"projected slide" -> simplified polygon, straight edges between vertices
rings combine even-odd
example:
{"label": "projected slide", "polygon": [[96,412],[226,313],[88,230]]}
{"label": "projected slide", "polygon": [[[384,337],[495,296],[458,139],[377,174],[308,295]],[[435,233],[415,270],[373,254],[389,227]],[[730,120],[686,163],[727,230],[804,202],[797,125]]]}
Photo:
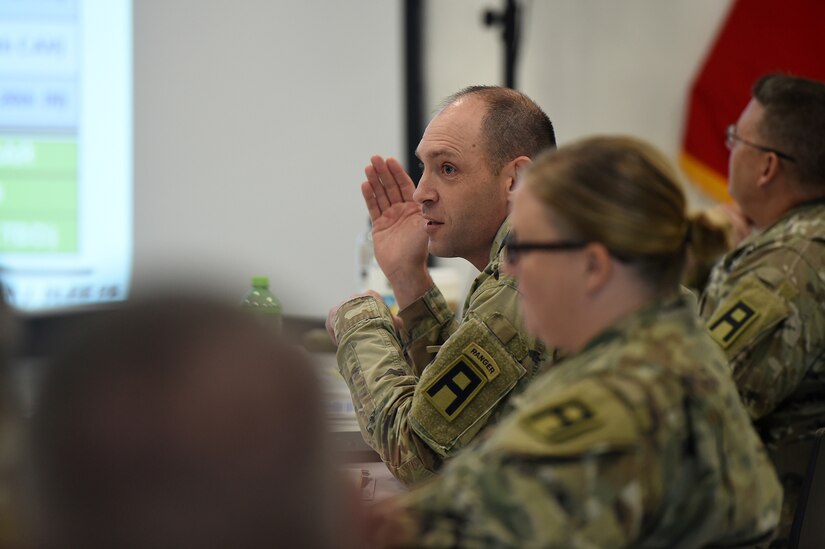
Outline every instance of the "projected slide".
{"label": "projected slide", "polygon": [[35,310],[122,299],[128,290],[132,250],[132,121],[131,0],[0,0],[0,275],[9,301],[20,309]]}

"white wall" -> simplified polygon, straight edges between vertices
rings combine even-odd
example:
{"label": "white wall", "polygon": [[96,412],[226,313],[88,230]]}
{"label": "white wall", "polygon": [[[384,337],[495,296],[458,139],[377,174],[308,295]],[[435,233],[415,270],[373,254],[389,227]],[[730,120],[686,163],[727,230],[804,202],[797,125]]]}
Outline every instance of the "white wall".
{"label": "white wall", "polygon": [[[364,164],[372,153],[401,155],[402,114],[401,0],[362,0],[343,2],[316,0],[135,0],[135,288],[139,290],[154,276],[186,275],[229,296],[241,296],[253,274],[269,274],[289,314],[324,316],[328,307],[355,291],[354,248],[356,235],[363,230],[367,217],[358,190]],[[730,4],[730,0],[535,0],[527,2],[518,86],[543,106],[555,123],[560,144],[593,133],[622,132],[651,140],[675,159],[679,150],[688,86]],[[499,32],[481,26],[482,10],[503,4],[495,0],[429,0],[426,9],[427,102],[432,111],[442,98],[467,85],[502,82],[502,48]]]}
{"label": "white wall", "polygon": [[629,133],[651,141],[675,160],[680,147],[689,88],[731,4],[728,0],[626,0],[619,2],[595,0],[532,2],[527,25],[522,70],[522,90],[534,97],[551,112],[561,143],[596,133]]}
{"label": "white wall", "polygon": [[134,290],[141,291],[151,280],[188,277],[195,283],[240,300],[254,274],[268,275],[288,314],[325,316],[328,308],[355,291],[355,238],[366,226],[367,215],[358,188],[371,153],[401,155],[402,75],[400,0],[360,0],[356,2],[248,0],[135,0],[135,235]]}
{"label": "white wall", "polygon": [[[559,144],[597,133],[625,133],[649,140],[676,161],[679,152],[690,84],[701,64],[731,4],[731,0],[527,0],[525,6],[520,62],[517,74],[517,86],[541,105],[554,123]],[[504,2],[488,0],[462,0],[439,2],[430,0],[427,16],[428,101],[434,110],[442,98],[470,84],[503,84],[503,47],[499,31],[483,27],[481,20],[485,8],[500,9]],[[706,205],[709,201],[689,186],[688,194],[695,208]]]}
{"label": "white wall", "polygon": [[[541,105],[555,124],[559,144],[596,133],[628,133],[651,141],[675,160],[681,140],[687,96],[691,82],[731,4],[731,0],[527,0],[526,5],[517,86]],[[471,84],[502,84],[502,45],[499,31],[483,27],[481,21],[483,11],[490,7],[498,8],[504,3],[490,0],[462,0],[440,2],[430,1],[427,16],[428,100],[433,110],[443,97]]]}

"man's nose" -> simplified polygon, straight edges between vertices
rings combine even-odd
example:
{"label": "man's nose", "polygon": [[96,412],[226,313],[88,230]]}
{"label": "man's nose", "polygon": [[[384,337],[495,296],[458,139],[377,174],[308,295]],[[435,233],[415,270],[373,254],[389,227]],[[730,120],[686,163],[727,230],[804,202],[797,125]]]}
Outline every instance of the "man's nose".
{"label": "man's nose", "polygon": [[423,204],[427,202],[433,202],[437,201],[438,196],[433,183],[425,170],[421,177],[413,194],[413,200],[419,204]]}

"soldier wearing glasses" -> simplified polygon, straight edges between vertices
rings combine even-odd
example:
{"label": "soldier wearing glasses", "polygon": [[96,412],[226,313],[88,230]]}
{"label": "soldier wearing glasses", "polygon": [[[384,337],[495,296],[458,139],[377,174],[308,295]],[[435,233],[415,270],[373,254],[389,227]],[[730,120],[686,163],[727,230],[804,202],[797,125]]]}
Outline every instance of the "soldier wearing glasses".
{"label": "soldier wearing glasses", "polygon": [[716,265],[700,301],[700,312],[712,336],[728,356],[739,392],[776,465],[785,490],[783,521],[785,533],[790,525],[800,483],[807,464],[809,441],[816,429],[825,426],[825,242],[825,83],[781,75],[770,75],[762,78],[753,86],[752,97],[736,124],[728,128],[730,194],[757,230]]}
{"label": "soldier wearing glasses", "polygon": [[592,138],[539,156],[529,169],[515,197],[512,218],[514,236],[507,248],[507,269],[518,281],[526,328],[565,354],[565,360],[538,374],[513,402],[511,412],[446,466],[438,479],[378,509],[376,536],[379,545],[411,547],[741,547],[768,539],[779,518],[781,491],[775,472],[736,390],[724,355],[697,320],[692,306],[680,295],[679,282],[694,221],[686,216],[684,197],[665,158],[649,146],[630,138]]}

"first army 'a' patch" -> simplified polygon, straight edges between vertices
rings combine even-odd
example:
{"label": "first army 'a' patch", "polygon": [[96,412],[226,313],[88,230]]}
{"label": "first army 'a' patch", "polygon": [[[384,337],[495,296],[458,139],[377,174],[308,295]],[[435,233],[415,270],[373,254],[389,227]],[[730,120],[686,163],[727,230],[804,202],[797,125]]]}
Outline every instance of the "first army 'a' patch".
{"label": "first army 'a' patch", "polygon": [[740,298],[730,307],[714,317],[708,325],[708,330],[711,336],[723,349],[727,349],[744,330],[756,319],[759,314],[756,309]]}
{"label": "first army 'a' patch", "polygon": [[455,419],[478,394],[486,384],[495,379],[501,372],[500,368],[493,358],[477,344],[472,343],[463,350],[462,354],[447,367],[444,372],[425,388],[424,394],[436,410],[448,421]]}
{"label": "first army 'a' patch", "polygon": [[524,427],[535,436],[550,443],[561,443],[603,426],[604,422],[598,418],[594,410],[577,397],[551,405],[527,416],[523,421]]}

